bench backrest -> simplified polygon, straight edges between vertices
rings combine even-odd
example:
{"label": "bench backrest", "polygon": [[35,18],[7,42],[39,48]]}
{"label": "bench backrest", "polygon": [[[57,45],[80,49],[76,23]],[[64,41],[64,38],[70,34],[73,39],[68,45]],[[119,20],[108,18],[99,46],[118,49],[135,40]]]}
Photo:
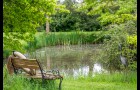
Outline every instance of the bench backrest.
{"label": "bench backrest", "polygon": [[[38,68],[43,76],[43,72],[42,69],[43,71],[42,67],[41,67],[39,62],[35,59],[25,59],[13,58],[11,61],[14,68],[15,69],[22,69],[27,73],[31,75],[35,75],[37,69],[38,71]],[[28,69],[28,70],[27,71],[27,69]],[[29,72],[29,70],[30,70],[30,71]],[[16,73],[17,73],[17,72],[16,71]]]}
{"label": "bench backrest", "polygon": [[13,64],[15,68],[24,68],[35,69],[39,69],[39,66],[36,59],[24,59],[14,58],[12,61]]}

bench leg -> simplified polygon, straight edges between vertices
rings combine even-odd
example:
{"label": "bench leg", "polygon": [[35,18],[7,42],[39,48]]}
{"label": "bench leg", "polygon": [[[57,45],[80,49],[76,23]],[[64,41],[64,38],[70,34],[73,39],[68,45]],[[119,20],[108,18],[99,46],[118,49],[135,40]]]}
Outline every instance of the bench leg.
{"label": "bench leg", "polygon": [[45,85],[45,81],[46,80],[42,79],[42,86],[44,89]]}
{"label": "bench leg", "polygon": [[61,90],[61,85],[63,78],[60,78],[59,89],[60,90]]}

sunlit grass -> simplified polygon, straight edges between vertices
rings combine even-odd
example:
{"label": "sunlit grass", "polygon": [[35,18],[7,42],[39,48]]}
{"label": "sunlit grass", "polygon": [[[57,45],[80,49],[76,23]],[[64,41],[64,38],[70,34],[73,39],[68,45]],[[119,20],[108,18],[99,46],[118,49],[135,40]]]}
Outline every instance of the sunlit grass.
{"label": "sunlit grass", "polygon": [[115,72],[111,74],[107,73],[108,74],[98,74],[93,77],[82,77],[82,76],[80,77],[75,79],[71,77],[67,78],[65,78],[62,85],[63,85],[63,90],[136,90],[137,88],[137,73],[135,72],[127,72],[127,74],[118,72]]}
{"label": "sunlit grass", "polygon": [[98,81],[100,82],[90,81],[83,80],[79,81],[75,80],[70,79],[72,80],[64,80],[63,85],[62,83],[63,87],[63,90],[136,90],[137,89],[137,85],[132,83],[128,83],[116,82],[104,82]]}
{"label": "sunlit grass", "polygon": [[[94,77],[90,76],[85,77],[81,76],[77,78],[69,77],[64,77],[62,84],[62,90],[136,90],[137,88],[137,74],[138,73],[129,71],[130,72],[125,72],[119,73],[121,72],[115,72],[111,74],[108,73],[104,74],[96,74]],[[46,86],[42,87],[42,81],[40,80],[34,80],[28,79],[23,76],[19,76],[15,75],[10,76],[7,71],[5,66],[4,65],[3,72],[4,73],[3,77],[4,83],[3,81],[4,89],[5,90],[58,90],[57,87],[58,89],[59,80],[53,81],[46,81],[45,85]]]}

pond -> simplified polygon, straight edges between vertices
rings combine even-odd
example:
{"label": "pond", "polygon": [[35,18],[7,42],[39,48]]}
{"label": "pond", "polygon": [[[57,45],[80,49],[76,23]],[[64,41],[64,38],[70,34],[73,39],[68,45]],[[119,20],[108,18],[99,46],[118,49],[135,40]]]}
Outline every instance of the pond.
{"label": "pond", "polygon": [[96,44],[92,45],[77,45],[61,46],[56,46],[44,47],[40,49],[38,49],[34,52],[30,53],[28,53],[28,58],[36,58],[40,61],[42,65],[44,70],[57,69],[65,76],[71,76],[75,77],[82,76],[86,76],[90,75],[94,76],[95,73],[99,73],[106,72],[108,71],[104,69],[100,62],[97,62],[96,58],[95,57],[100,54],[98,53],[101,51],[100,46],[99,44]]}

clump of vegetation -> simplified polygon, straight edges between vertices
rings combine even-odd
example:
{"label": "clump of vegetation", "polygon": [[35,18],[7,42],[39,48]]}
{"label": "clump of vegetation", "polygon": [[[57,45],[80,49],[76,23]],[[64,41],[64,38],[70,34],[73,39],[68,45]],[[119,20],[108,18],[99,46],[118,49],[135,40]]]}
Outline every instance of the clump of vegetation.
{"label": "clump of vegetation", "polygon": [[[109,31],[110,33],[111,39],[107,40],[104,41],[103,47],[103,51],[98,59],[100,60],[106,65],[110,68],[112,67],[114,68],[121,69],[122,65],[119,57],[122,52],[122,56],[126,57],[126,58],[128,62],[128,68],[134,70],[138,69],[137,68],[137,61],[136,63],[137,59],[136,57],[137,55],[137,46],[136,41],[137,43],[137,38],[135,37],[137,37],[135,33],[136,33],[136,28],[135,24],[132,23],[135,23],[130,21],[128,22],[123,24],[117,25],[112,25],[110,29],[109,27]],[[134,32],[133,33],[129,33],[129,29],[131,26],[131,30],[132,28]],[[121,52],[119,49],[119,44],[121,44],[122,48]]]}
{"label": "clump of vegetation", "polygon": [[110,38],[107,31],[97,31],[95,32],[51,32],[47,34],[45,33],[36,33],[38,34],[34,37],[34,41],[28,43],[28,45],[26,47],[27,50],[31,49],[35,49],[47,46],[62,45],[68,45],[83,44],[93,44],[97,43],[95,44],[103,43],[103,40],[108,38],[108,39]]}

